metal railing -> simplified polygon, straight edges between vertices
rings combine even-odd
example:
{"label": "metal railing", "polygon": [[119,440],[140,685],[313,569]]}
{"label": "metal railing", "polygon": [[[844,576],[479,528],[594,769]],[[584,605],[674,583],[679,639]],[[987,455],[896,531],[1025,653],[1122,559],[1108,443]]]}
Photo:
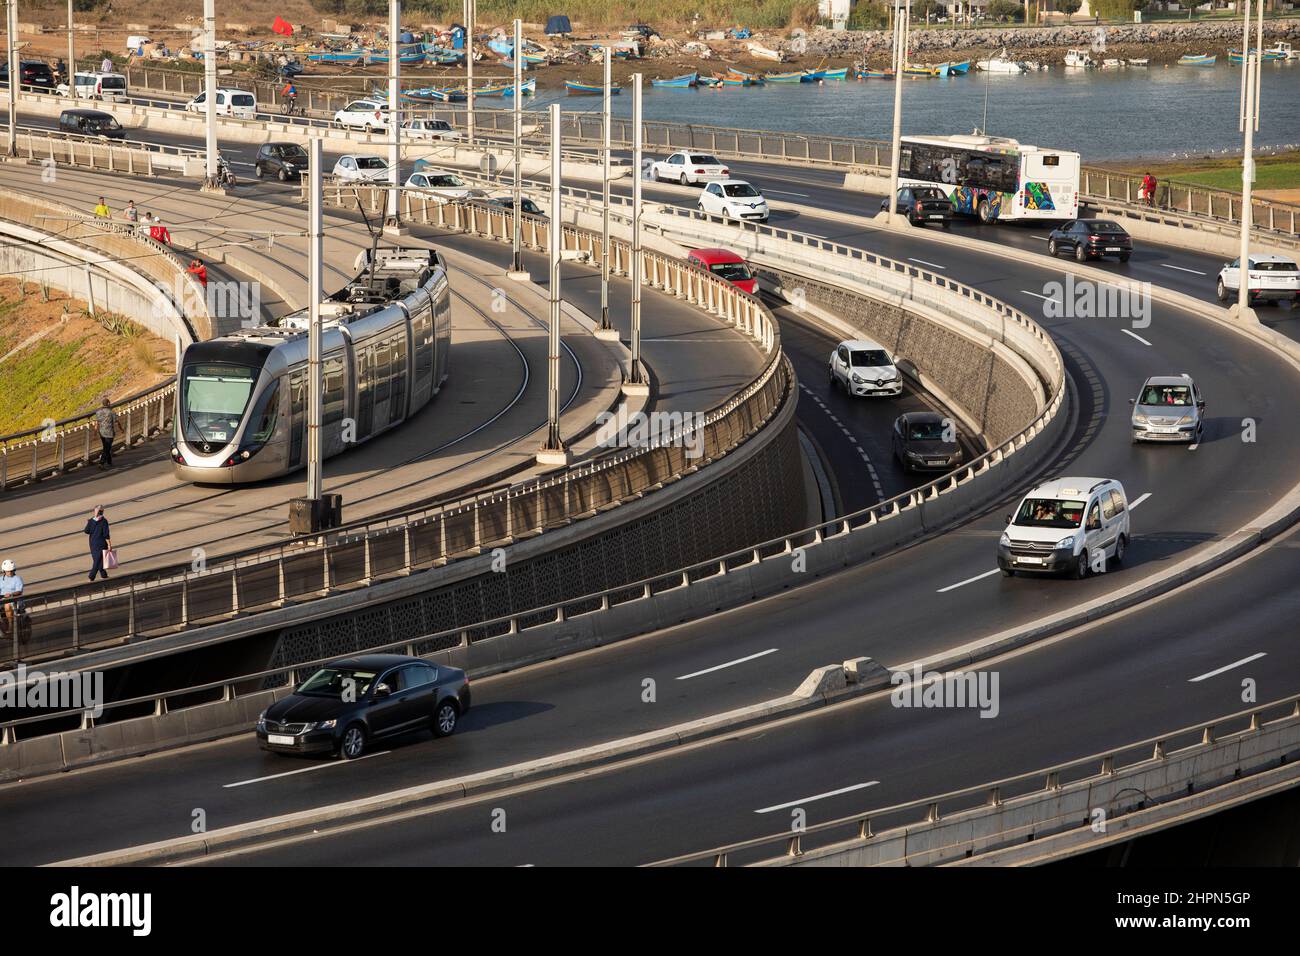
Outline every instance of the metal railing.
{"label": "metal railing", "polygon": [[[1166,763],[1175,758],[1231,748],[1280,725],[1300,724],[1300,694],[1167,732],[1116,748],[992,782],[870,810],[805,828],[801,833],[784,832],[659,861],[652,866],[674,866],[707,862],[719,867],[728,866],[733,857],[744,856],[747,865],[761,865],[796,858],[815,849],[824,851],[883,843],[895,835],[943,823],[950,815],[976,813],[980,807],[1004,812],[1012,805],[1057,793],[1066,787],[1084,787],[1091,783],[1109,783],[1127,773]],[[1036,821],[1035,833],[1039,833],[1055,822],[1057,831],[1089,824],[1087,820]],[[1184,780],[1171,780],[1167,795],[1186,796],[1187,788]],[[1246,722],[1246,728],[1222,735],[1221,727],[1234,722]],[[874,829],[882,820],[892,821],[888,830]],[[1179,749],[1170,746],[1181,740],[1194,741]],[[959,848],[949,855],[960,859],[965,853]],[[1128,757],[1137,751],[1145,754],[1136,760]],[[1268,714],[1287,712],[1268,721]],[[895,862],[906,861],[903,853]]]}
{"label": "metal railing", "polygon": [[[96,171],[153,177],[161,171],[184,170],[185,160],[197,158],[202,152],[133,141],[117,141],[47,130],[20,127],[15,134],[15,148],[18,158],[36,162],[77,167]],[[9,136],[7,130],[0,130],[0,141],[7,149]]]}
{"label": "metal railing", "polygon": [[[10,650],[14,661],[64,653],[249,612],[281,607],[294,598],[323,596],[384,577],[404,575],[472,555],[487,545],[508,543],[520,535],[560,526],[640,497],[731,452],[759,430],[787,400],[792,377],[780,354],[778,325],[759,300],[710,274],[650,251],[643,255],[645,282],[709,311],[751,338],[769,358],[760,374],[735,396],[703,414],[688,427],[649,446],[612,452],[519,484],[345,526],[319,537],[225,555],[196,572],[188,564],[114,578],[109,585],[72,587],[25,598],[30,626],[23,641],[15,630]],[[481,205],[443,204],[406,194],[407,217],[445,228],[499,238],[510,236],[510,211]],[[352,206],[357,197],[381,210],[384,190],[330,187],[326,201]],[[599,238],[565,226],[564,245],[572,249],[598,249]],[[525,243],[548,243],[548,222],[533,222],[523,235]],[[623,242],[611,243],[611,260],[626,271],[631,253]]]}

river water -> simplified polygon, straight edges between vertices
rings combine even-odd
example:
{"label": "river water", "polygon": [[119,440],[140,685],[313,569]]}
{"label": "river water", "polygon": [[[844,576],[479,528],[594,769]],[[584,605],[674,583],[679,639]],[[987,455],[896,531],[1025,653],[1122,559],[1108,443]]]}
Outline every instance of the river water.
{"label": "river water", "polygon": [[[1238,128],[1240,68],[1226,65],[1223,56],[1215,67],[1156,66],[1115,70],[1067,70],[1061,67],[1016,76],[973,73],[962,77],[905,79],[903,133],[912,135],[968,133],[982,125],[987,91],[987,132],[1038,145],[1079,151],[1088,162],[1137,157],[1166,158],[1240,151],[1242,142]],[[760,87],[684,90],[652,88],[647,81],[644,96],[645,119],[888,140],[892,130],[893,81],[871,79],[823,84],[772,84]],[[1300,61],[1264,64],[1261,125],[1255,139],[1257,147],[1300,146]],[[559,99],[566,111],[601,112],[600,96],[570,96],[545,91],[527,106],[533,110]],[[616,116],[631,116],[630,82],[612,105]]]}

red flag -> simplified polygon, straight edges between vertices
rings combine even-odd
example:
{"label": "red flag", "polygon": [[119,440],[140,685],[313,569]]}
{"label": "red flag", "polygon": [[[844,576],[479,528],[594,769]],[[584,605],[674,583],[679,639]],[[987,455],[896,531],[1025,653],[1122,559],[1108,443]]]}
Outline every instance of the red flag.
{"label": "red flag", "polygon": [[276,16],[272,28],[275,33],[287,36],[292,36],[294,32],[292,25],[279,16]]}

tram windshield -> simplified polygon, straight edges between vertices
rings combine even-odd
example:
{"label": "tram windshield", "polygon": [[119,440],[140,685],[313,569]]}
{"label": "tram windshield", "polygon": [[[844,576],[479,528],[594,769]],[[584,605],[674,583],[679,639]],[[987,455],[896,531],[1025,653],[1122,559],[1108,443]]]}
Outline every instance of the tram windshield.
{"label": "tram windshield", "polygon": [[234,364],[192,364],[184,366],[182,376],[181,412],[183,433],[187,441],[204,445],[224,446],[235,438],[259,373],[258,369]]}

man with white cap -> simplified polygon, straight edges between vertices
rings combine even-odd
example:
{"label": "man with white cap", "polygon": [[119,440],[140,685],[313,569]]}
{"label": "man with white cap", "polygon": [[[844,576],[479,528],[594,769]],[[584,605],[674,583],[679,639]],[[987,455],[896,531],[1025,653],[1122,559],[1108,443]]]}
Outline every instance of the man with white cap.
{"label": "man with white cap", "polygon": [[20,601],[23,593],[24,583],[16,572],[16,566],[13,560],[6,559],[0,565],[0,599],[3,609],[0,615],[0,630],[6,635],[10,634],[20,608]]}

